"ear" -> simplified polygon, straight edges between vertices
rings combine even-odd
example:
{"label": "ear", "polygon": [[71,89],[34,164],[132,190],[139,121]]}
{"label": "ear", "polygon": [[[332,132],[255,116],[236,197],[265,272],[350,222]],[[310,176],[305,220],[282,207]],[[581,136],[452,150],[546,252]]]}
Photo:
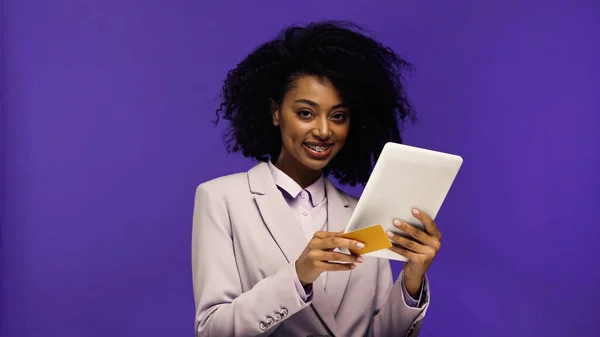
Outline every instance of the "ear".
{"label": "ear", "polygon": [[280,116],[279,107],[276,102],[271,99],[271,109],[272,121],[274,126],[279,126],[279,122]]}

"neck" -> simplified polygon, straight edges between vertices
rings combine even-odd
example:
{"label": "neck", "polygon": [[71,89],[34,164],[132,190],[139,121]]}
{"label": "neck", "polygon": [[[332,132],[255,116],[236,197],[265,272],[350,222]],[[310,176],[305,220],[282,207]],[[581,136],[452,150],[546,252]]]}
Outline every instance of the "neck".
{"label": "neck", "polygon": [[300,185],[303,189],[313,184],[320,176],[322,172],[320,170],[318,171],[312,170],[297,163],[293,163],[292,160],[288,160],[282,153],[278,158],[274,165]]}

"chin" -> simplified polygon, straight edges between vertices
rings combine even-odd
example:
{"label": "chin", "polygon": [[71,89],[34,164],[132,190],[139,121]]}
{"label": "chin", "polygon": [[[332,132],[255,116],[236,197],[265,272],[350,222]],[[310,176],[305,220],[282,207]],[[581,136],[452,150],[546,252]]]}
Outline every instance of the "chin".
{"label": "chin", "polygon": [[330,161],[321,161],[309,160],[303,162],[303,165],[311,170],[316,171],[321,171],[328,165]]}

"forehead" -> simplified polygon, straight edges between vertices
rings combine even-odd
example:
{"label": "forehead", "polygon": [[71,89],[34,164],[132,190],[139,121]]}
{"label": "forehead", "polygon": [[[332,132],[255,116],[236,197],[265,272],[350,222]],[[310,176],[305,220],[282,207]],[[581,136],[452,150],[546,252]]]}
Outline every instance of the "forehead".
{"label": "forehead", "polygon": [[295,80],[294,84],[286,94],[284,99],[292,102],[299,99],[304,99],[312,101],[320,105],[336,105],[342,103],[342,100],[337,90],[328,79],[315,76],[304,76]]}

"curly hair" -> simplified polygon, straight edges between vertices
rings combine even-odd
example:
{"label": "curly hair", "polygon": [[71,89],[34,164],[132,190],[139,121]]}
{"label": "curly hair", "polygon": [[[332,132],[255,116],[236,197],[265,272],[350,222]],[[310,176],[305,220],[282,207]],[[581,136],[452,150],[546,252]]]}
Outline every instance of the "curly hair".
{"label": "curly hair", "polygon": [[347,105],[352,115],[348,137],[345,145],[324,170],[324,174],[331,174],[343,185],[365,184],[386,142],[402,143],[399,125],[409,119],[416,120],[405,93],[403,82],[405,72],[412,69],[411,65],[387,47],[365,34],[363,29],[355,24],[343,21],[314,22],[304,27],[290,26],[279,33],[276,38],[259,46],[234,68],[228,72],[221,91],[221,103],[216,112],[216,125],[221,118],[229,121],[229,126],[224,135],[224,141],[229,152],[241,152],[243,156],[261,161],[276,160],[282,145],[280,131],[272,122],[272,101],[281,106],[284,95],[293,87],[295,80],[302,76],[311,75],[329,80]]}

